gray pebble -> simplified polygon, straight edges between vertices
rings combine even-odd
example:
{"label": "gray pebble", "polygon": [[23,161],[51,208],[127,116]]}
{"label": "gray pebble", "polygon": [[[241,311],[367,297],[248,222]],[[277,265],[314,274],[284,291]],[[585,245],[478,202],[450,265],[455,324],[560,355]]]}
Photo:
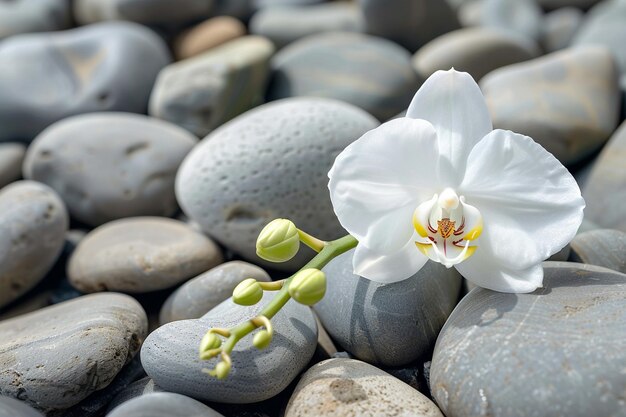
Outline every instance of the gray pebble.
{"label": "gray pebble", "polygon": [[0,188],[20,179],[22,176],[22,165],[26,152],[26,145],[19,143],[0,143]]}
{"label": "gray pebble", "polygon": [[582,264],[549,262],[544,264],[544,287],[530,294],[505,294],[477,288],[471,291],[456,308],[439,335],[431,366],[430,383],[433,395],[445,415],[457,417],[476,416],[504,417],[529,416],[563,416],[576,417],[624,415],[623,393],[626,388],[626,377],[622,366],[626,361],[626,275],[603,268]]}
{"label": "gray pebble", "polygon": [[269,73],[269,61],[274,51],[274,47],[270,41],[261,36],[246,36],[228,42],[188,59],[183,60],[165,67],[159,75],[150,99],[149,110],[151,115],[167,120],[183,127],[199,136],[204,136],[218,126],[262,102]]}
{"label": "gray pebble", "polygon": [[38,1],[26,0],[0,1],[0,39],[16,34],[25,33],[53,31],[67,28],[70,24],[71,16],[69,0],[38,0]]}
{"label": "gray pebble", "polygon": [[543,12],[535,0],[482,0],[481,13],[481,24],[484,26],[509,32],[527,37],[533,39],[539,39],[541,34],[543,22]]}
{"label": "gray pebble", "polygon": [[353,33],[332,32],[313,35],[295,42],[278,52],[271,61],[273,75],[268,91],[268,98],[272,100],[296,96],[312,96],[332,98],[344,101],[360,107],[381,120],[386,120],[406,108],[420,85],[420,81],[411,65],[410,56],[407,51],[392,42],[368,35]]}
{"label": "gray pebble", "polygon": [[68,276],[72,286],[85,293],[108,290],[132,293],[141,293],[168,288],[191,278],[221,263],[223,259],[219,248],[207,237],[195,231],[182,222],[173,219],[154,217],[136,217],[110,222],[90,232],[79,244],[70,259],[68,267]]}
{"label": "gray pebble", "polygon": [[483,78],[480,84],[486,98],[495,128],[506,129],[529,136],[543,146],[564,164],[569,165],[584,159],[603,145],[617,126],[620,98],[614,59],[608,50],[602,47],[584,47],[559,51],[534,60],[501,68]]}
{"label": "gray pebble", "polygon": [[369,364],[353,359],[336,358],[317,363],[303,375],[292,396],[285,412],[285,417],[324,417],[345,416],[358,417],[381,416],[410,417],[444,417],[434,403],[421,393],[395,377]]}
{"label": "gray pebble", "polygon": [[151,378],[146,376],[146,377],[136,381],[129,385],[114,398],[110,403],[108,407],[108,411],[111,411],[123,403],[140,396],[158,392],[164,392],[161,388],[157,386]]}
{"label": "gray pebble", "polygon": [[173,393],[159,392],[161,393],[153,393],[135,398],[127,402],[110,412],[106,417],[207,417],[222,417],[224,416],[198,401],[182,395]]}
{"label": "gray pebble", "polygon": [[231,355],[233,367],[227,379],[219,380],[202,372],[202,368],[213,368],[217,362],[216,357],[209,362],[198,359],[198,347],[203,336],[212,327],[230,328],[258,315],[262,308],[273,299],[277,292],[266,292],[260,304],[248,308],[236,305],[229,298],[201,318],[171,322],[157,329],[146,339],[141,352],[142,363],[146,372],[158,386],[165,390],[187,395],[202,401],[215,401],[225,403],[253,403],[273,397],[287,387],[311,359],[317,345],[317,330],[313,314],[310,308],[290,300],[273,318],[274,335],[271,344],[264,351],[253,348],[251,335],[243,339],[235,346]]}
{"label": "gray pebble", "polygon": [[68,215],[63,203],[53,190],[42,184],[30,181],[19,181],[0,189],[0,306],[1,308],[25,293],[36,285],[52,267],[62,251],[69,222]]}
{"label": "gray pebble", "polygon": [[65,409],[76,404],[93,392],[107,386],[125,364],[129,362],[138,351],[142,341],[147,333],[147,320],[144,310],[132,297],[111,293],[85,296],[12,319],[0,322],[0,393],[23,400],[45,412]]}
{"label": "gray pebble", "polygon": [[601,0],[537,0],[538,4],[544,8],[548,10],[552,10],[565,7],[574,7],[582,9],[587,9],[593,6]]}
{"label": "gray pebble", "polygon": [[608,229],[600,229],[586,232],[577,235],[570,244],[572,249],[571,257],[572,261],[605,267],[622,273],[626,273],[626,235],[623,231]]}
{"label": "gray pebble", "polygon": [[234,288],[244,279],[251,278],[264,282],[271,281],[270,276],[262,269],[255,265],[240,261],[233,261],[218,266],[188,281],[168,297],[160,312],[160,324],[178,320],[199,318],[225,300],[232,296]]}
{"label": "gray pebble", "polygon": [[182,23],[208,17],[212,10],[213,0],[178,0],[174,2],[170,0],[74,0],[73,5],[75,18],[77,22],[84,25],[107,20],[126,20],[146,24]]}
{"label": "gray pebble", "polygon": [[46,127],[59,120],[75,114],[98,111],[125,111],[143,113],[147,109],[148,98],[158,71],[169,62],[170,58],[165,44],[155,33],[140,25],[127,22],[109,22],[55,33],[16,35],[0,43],[0,140],[31,140]]}
{"label": "gray pebble", "polygon": [[393,284],[382,284],[371,281],[353,274],[352,260],[353,250],[334,259],[323,269],[327,276],[327,291],[325,296],[314,308],[324,327],[337,343],[356,357],[365,361],[390,366],[401,366],[409,363],[432,350],[439,331],[452,311],[458,299],[462,281],[461,277],[453,268],[447,269],[441,265],[430,261],[417,273],[409,279]]}
{"label": "gray pebble", "polygon": [[181,162],[197,141],[193,135],[175,125],[139,114],[107,112],[74,116],[56,123],[45,130],[35,139],[29,148],[24,164],[24,177],[45,183],[59,193],[67,205],[72,217],[86,224],[95,226],[120,218],[145,215],[171,216],[177,209],[174,186],[176,172]]}
{"label": "gray pebble", "polygon": [[[243,114],[215,131],[197,145],[187,157],[179,170],[176,181],[176,192],[179,204],[190,219],[198,223],[204,230],[231,250],[256,263],[260,261],[256,254],[255,242],[261,229],[274,218],[290,218],[300,228],[324,239],[338,238],[345,234],[335,216],[327,191],[327,174],[338,153],[368,130],[375,128],[379,124],[372,116],[353,106],[334,100],[318,98],[293,98],[287,100],[266,104]],[[300,257],[285,264],[271,264],[275,267],[291,269],[302,265],[311,258],[311,253],[303,250]]]}
{"label": "gray pebble", "polygon": [[45,417],[36,410],[25,403],[16,399],[8,397],[0,396],[0,417]]}
{"label": "gray pebble", "polygon": [[572,7],[566,7],[554,11],[546,15],[541,35],[541,42],[546,52],[552,52],[563,49],[569,46],[576,33],[580,27],[584,17],[583,13],[580,9]]}

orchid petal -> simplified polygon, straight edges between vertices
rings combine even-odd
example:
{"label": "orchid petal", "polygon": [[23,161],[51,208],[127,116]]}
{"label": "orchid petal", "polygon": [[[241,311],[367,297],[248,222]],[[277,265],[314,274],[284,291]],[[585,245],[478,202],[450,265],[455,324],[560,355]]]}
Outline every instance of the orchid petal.
{"label": "orchid petal", "polygon": [[407,117],[417,119],[427,120],[433,125],[437,133],[439,147],[442,157],[439,174],[444,186],[456,187],[461,182],[469,153],[475,144],[492,130],[491,120],[485,100],[478,86],[469,74],[462,72],[458,72],[452,69],[448,71],[438,71],[428,78],[414,97],[407,111]]}
{"label": "orchid petal", "polygon": [[417,251],[414,244],[414,239],[411,239],[403,248],[391,254],[386,255],[370,249],[360,243],[355,250],[353,261],[354,273],[370,280],[381,283],[392,283],[401,281],[409,278],[419,271],[428,260],[428,258]]}
{"label": "orchid petal", "polygon": [[362,244],[381,253],[390,253],[405,246],[413,234],[412,219],[413,212],[420,201],[431,196],[437,186],[436,175],[439,157],[436,134],[431,124],[425,121],[406,118],[399,118],[386,123],[368,132],[351,144],[337,157],[329,175],[329,191],[334,210],[342,226]]}
{"label": "orchid petal", "polygon": [[583,217],[584,202],[577,184],[572,176],[555,157],[528,137],[508,131],[495,130],[484,138],[472,149],[464,179],[458,190],[469,202],[480,210],[485,223],[476,254],[489,251],[500,263],[514,270],[522,270],[532,267],[560,250],[574,237]]}

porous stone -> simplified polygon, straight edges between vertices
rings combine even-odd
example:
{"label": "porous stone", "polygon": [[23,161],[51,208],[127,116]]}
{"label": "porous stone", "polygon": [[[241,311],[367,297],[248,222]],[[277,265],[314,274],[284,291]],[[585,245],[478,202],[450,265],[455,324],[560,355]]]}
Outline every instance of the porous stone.
{"label": "porous stone", "polygon": [[22,175],[22,165],[26,150],[26,145],[19,143],[0,143],[0,188],[20,179]]}
{"label": "porous stone", "polygon": [[0,396],[0,417],[44,417],[43,415],[33,408],[27,404],[23,402],[16,399],[10,397]]}
{"label": "porous stone", "polygon": [[495,128],[507,129],[531,137],[567,166],[585,158],[602,146],[614,130],[618,122],[620,97],[615,62],[609,51],[602,47],[585,47],[559,51],[534,60],[501,68],[492,72],[482,79],[480,85],[485,95]]}
{"label": "porous stone", "polygon": [[229,16],[218,16],[205,21],[181,33],[176,39],[173,46],[175,54],[178,60],[189,58],[232,40],[244,36],[246,32],[246,28],[240,20]]}
{"label": "porous stone", "polygon": [[209,407],[194,399],[175,393],[159,392],[161,393],[153,393],[135,398],[123,404],[108,414],[107,417],[187,417],[191,416],[196,417],[224,417]]}
{"label": "porous stone", "polygon": [[68,277],[72,285],[79,290],[87,293],[108,290],[132,293],[141,293],[168,288],[186,280],[221,263],[223,259],[219,248],[207,237],[195,231],[185,224],[173,219],[153,217],[136,217],[110,222],[90,232],[79,244],[70,259],[68,267]]}
{"label": "porous stone", "polygon": [[480,16],[482,25],[535,39],[540,39],[543,22],[543,12],[535,0],[482,0]]}
{"label": "porous stone", "polygon": [[42,280],[46,273],[50,270],[61,253],[64,245],[64,236],[69,224],[69,218],[64,204],[54,191],[42,184],[29,181],[19,181],[0,189],[0,308],[21,296]]}
{"label": "porous stone", "polygon": [[[258,264],[255,244],[258,234],[265,225],[275,218],[289,218],[302,230],[315,231],[316,236],[326,240],[340,237],[345,233],[336,219],[327,191],[327,174],[338,153],[368,130],[375,128],[379,124],[372,116],[354,106],[333,100],[319,98],[293,98],[258,107],[238,117],[215,131],[197,145],[186,158],[179,170],[176,181],[176,192],[179,203],[187,216],[204,230],[231,250]],[[303,265],[311,255],[302,250],[301,255],[288,263],[270,265],[290,270]]]}
{"label": "porous stone", "polygon": [[140,25],[127,22],[108,22],[55,33],[17,35],[5,40],[0,45],[0,71],[0,141],[13,140],[31,140],[46,127],[59,120],[75,114],[98,111],[126,111],[140,113],[146,112],[149,95],[158,71],[169,62],[169,54],[163,41],[152,31]]}
{"label": "porous stone", "polygon": [[388,0],[357,0],[364,14],[367,33],[392,40],[403,46],[412,52],[414,52],[431,40],[443,34],[456,29],[460,27],[455,12],[446,1],[436,0],[396,0],[391,8]]}
{"label": "porous stone", "polygon": [[109,405],[108,409],[109,413],[111,411],[120,405],[130,400],[140,396],[158,392],[164,392],[161,388],[157,386],[151,378],[147,376],[129,385],[114,398]]}
{"label": "porous stone", "polygon": [[29,148],[24,164],[24,177],[47,184],[60,194],[67,205],[72,217],[88,225],[97,226],[112,220],[127,217],[147,215],[170,216],[178,209],[174,192],[174,181],[177,169],[186,155],[197,142],[197,138],[179,127],[155,118],[127,113],[106,112],[74,116],[55,123],[38,135]]}
{"label": "porous stone", "polygon": [[539,48],[535,42],[525,37],[492,29],[479,27],[480,28],[463,28],[443,35],[433,40],[421,48],[413,57],[413,66],[424,80],[438,70],[447,70],[454,68],[459,71],[467,72],[477,81],[491,71],[504,66],[536,58],[541,54]]}
{"label": "porous stone", "polygon": [[313,35],[295,42],[278,52],[271,61],[273,73],[267,95],[270,100],[296,96],[314,96],[338,99],[362,108],[381,120],[386,120],[407,107],[419,86],[420,81],[411,65],[410,56],[406,50],[387,40],[362,34],[333,32]]}
{"label": "porous stone", "polygon": [[608,229],[599,229],[578,234],[570,244],[572,249],[571,258],[574,262],[578,262],[605,267],[622,273],[626,273],[626,235],[623,231]]}
{"label": "porous stone", "polygon": [[244,279],[251,278],[265,282],[271,281],[270,276],[262,269],[255,265],[240,261],[232,261],[216,267],[188,281],[168,297],[160,312],[160,324],[178,320],[199,318],[225,300],[232,296],[234,288]]}
{"label": "porous stone", "polygon": [[167,66],[160,72],[150,99],[149,114],[164,119],[183,127],[199,136],[203,136],[225,122],[262,102],[269,73],[269,61],[274,51],[274,47],[270,41],[265,38],[257,36],[246,36],[231,41],[191,58]]}
{"label": "porous stone", "polygon": [[391,366],[400,366],[408,364],[432,350],[439,331],[454,308],[460,293],[462,278],[454,268],[448,269],[441,265],[430,261],[417,273],[407,280],[392,284],[382,284],[371,281],[354,274],[352,263],[354,249],[332,260],[323,270],[327,276],[327,291],[325,296],[314,308],[324,327],[335,341],[357,358],[368,362]]}
{"label": "porous stone", "polygon": [[457,306],[439,335],[431,366],[430,384],[433,395],[444,414],[457,417],[474,416],[510,417],[540,415],[559,415],[575,417],[624,415],[623,394],[626,388],[626,375],[618,364],[626,364],[626,341],[624,325],[626,318],[626,275],[608,269],[582,264],[548,262],[544,264],[544,287],[530,294],[505,294],[478,288],[471,291]]}
{"label": "porous stone", "polygon": [[250,22],[250,31],[255,34],[264,36],[270,39],[277,48],[281,48],[294,41],[312,34],[333,31],[360,32],[364,31],[364,21],[362,13],[355,4],[349,3],[337,2],[301,7],[292,7],[270,8],[263,9],[255,14]]}
{"label": "porous stone", "polygon": [[271,398],[284,390],[303,369],[314,353],[317,341],[317,330],[314,316],[310,308],[292,301],[287,303],[272,319],[274,332],[271,344],[264,351],[253,348],[251,336],[240,340],[231,353],[232,367],[228,378],[221,380],[207,376],[201,369],[216,367],[217,357],[208,362],[198,359],[198,346],[205,333],[212,327],[230,328],[255,316],[276,296],[277,292],[265,292],[262,300],[253,307],[244,307],[234,304],[231,299],[226,300],[201,318],[171,322],[157,329],[146,339],[141,352],[142,363],[146,372],[158,386],[165,390],[190,396],[199,400],[226,403],[253,403]]}
{"label": "porous stone", "polygon": [[77,22],[84,25],[106,20],[127,20],[145,24],[182,23],[204,17],[208,17],[212,10],[213,0],[178,0],[174,1],[168,0],[73,0],[73,11]]}
{"label": "porous stone", "polygon": [[0,394],[20,399],[47,413],[65,409],[79,402],[93,392],[107,386],[125,364],[133,358],[147,332],[147,320],[144,310],[133,298],[120,294],[109,293],[85,296],[12,319],[0,322]]}
{"label": "porous stone", "polygon": [[301,378],[290,400],[285,413],[285,417],[320,417],[343,416],[363,417],[372,416],[423,417],[444,417],[434,403],[421,393],[395,377],[369,364],[353,359],[335,358],[318,363],[308,370]]}
{"label": "porous stone", "polygon": [[0,1],[0,39],[16,34],[25,33],[51,31],[63,29],[68,27],[71,19],[70,14],[70,4],[68,0],[40,0],[36,1],[22,0]]}
{"label": "porous stone", "polygon": [[580,27],[584,17],[583,13],[580,9],[572,7],[565,7],[546,14],[541,35],[541,43],[545,51],[552,52],[563,49],[569,46],[576,33]]}

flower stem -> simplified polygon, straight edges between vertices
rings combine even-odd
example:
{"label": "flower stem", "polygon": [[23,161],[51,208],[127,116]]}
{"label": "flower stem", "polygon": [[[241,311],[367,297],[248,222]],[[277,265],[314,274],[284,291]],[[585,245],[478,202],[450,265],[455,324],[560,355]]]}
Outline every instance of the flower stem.
{"label": "flower stem", "polygon": [[321,240],[299,229],[298,228],[298,232],[300,241],[318,253],[320,253],[329,243]]}

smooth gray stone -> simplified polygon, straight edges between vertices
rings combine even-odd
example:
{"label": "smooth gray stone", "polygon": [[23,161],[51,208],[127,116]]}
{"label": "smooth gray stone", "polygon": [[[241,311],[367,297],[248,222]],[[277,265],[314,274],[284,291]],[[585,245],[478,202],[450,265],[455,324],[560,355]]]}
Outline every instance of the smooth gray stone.
{"label": "smooth gray stone", "polygon": [[386,120],[407,107],[421,83],[411,65],[410,56],[407,51],[390,41],[367,35],[354,33],[330,32],[310,36],[295,42],[278,52],[271,61],[273,73],[267,95],[269,100],[298,96],[311,96],[333,98],[358,106],[381,120]]}
{"label": "smooth gray stone", "polygon": [[543,22],[543,12],[535,0],[482,0],[481,13],[481,24],[484,26],[510,32],[533,39],[540,39]]}
{"label": "smooth gray stone", "polygon": [[53,190],[42,184],[30,181],[19,181],[0,189],[0,307],[3,307],[27,292],[43,279],[45,275],[52,267],[62,251],[69,222],[67,211],[61,200]]}
{"label": "smooth gray stone", "polygon": [[314,308],[324,327],[334,340],[357,358],[372,363],[376,363],[388,366],[404,366],[432,350],[439,331],[454,308],[459,296],[462,282],[461,276],[454,268],[448,269],[439,264],[430,261],[417,273],[409,279],[392,284],[380,284],[353,274],[352,260],[353,250],[332,260],[323,270],[327,276],[327,291],[325,296]]}
{"label": "smooth gray stone", "polygon": [[477,81],[491,71],[504,66],[521,62],[540,56],[540,49],[534,41],[525,37],[498,30],[480,27],[478,28],[465,28],[450,32],[435,39],[423,46],[413,57],[413,66],[421,77],[425,79],[438,70],[447,70],[454,68],[459,71],[467,72]]}
{"label": "smooth gray stone", "polygon": [[622,371],[626,358],[626,275],[600,267],[580,264],[546,262],[544,266],[544,287],[530,294],[505,294],[478,288],[473,290],[459,303],[439,335],[431,366],[430,384],[433,395],[444,414],[453,417],[477,416],[503,417],[530,416],[561,416],[576,417],[624,415],[623,394],[626,388],[626,374]]}
{"label": "smooth gray stone", "polygon": [[263,102],[263,98],[269,74],[269,62],[275,48],[268,39],[258,36],[244,36],[211,49],[196,56],[169,65],[160,72],[150,99],[149,110],[151,115],[164,119],[183,127],[199,136],[204,136],[223,123]]}
{"label": "smooth gray stone", "polygon": [[566,49],[526,62],[512,65],[495,70],[483,78],[480,84],[487,102],[495,128],[507,129],[531,137],[566,165],[571,165],[587,157],[604,144],[618,124],[620,96],[615,62],[608,49],[601,47],[583,47]]}
{"label": "smooth gray stone", "polygon": [[201,317],[222,302],[232,296],[233,291],[238,284],[245,279],[250,278],[265,282],[271,281],[270,276],[262,269],[255,265],[240,261],[232,261],[215,267],[188,281],[168,297],[160,312],[159,322],[163,324],[173,321],[187,319],[193,319]]}
{"label": "smooth gray stone", "polygon": [[253,16],[249,24],[251,33],[264,36],[270,39],[278,49],[301,38],[318,33],[331,31],[362,32],[365,24],[362,13],[355,4],[338,2],[336,3],[325,3],[303,7],[286,7],[262,9]]}
{"label": "smooth gray stone", "polygon": [[26,152],[26,145],[19,143],[0,143],[0,188],[20,179],[22,176],[22,165]]}
{"label": "smooth gray stone", "polygon": [[190,396],[199,400],[226,403],[252,403],[268,399],[283,391],[303,369],[312,357],[317,344],[317,329],[314,316],[309,307],[290,301],[273,318],[274,335],[271,344],[264,351],[253,348],[251,335],[242,339],[231,352],[232,368],[228,378],[219,380],[202,372],[202,368],[213,368],[219,359],[203,361],[198,358],[198,349],[201,339],[210,328],[217,327],[230,328],[258,315],[262,308],[275,296],[277,292],[266,292],[259,304],[249,307],[238,306],[230,299],[223,302],[200,319],[183,320],[169,323],[155,330],[145,341],[141,353],[142,362],[146,372],[158,386],[165,390]]}
{"label": "smooth gray stone", "polygon": [[468,0],[460,5],[457,12],[459,21],[462,27],[469,27],[482,26],[483,13],[484,7],[484,0]]}
{"label": "smooth gray stone", "polygon": [[213,0],[105,0],[73,0],[74,15],[78,23],[83,25],[108,20],[126,20],[146,24],[184,23],[208,17],[212,11]]}
{"label": "smooth gray stone", "polygon": [[364,14],[367,33],[389,39],[401,45],[412,52],[417,51],[420,47],[436,37],[460,27],[456,14],[446,1],[438,0],[395,0],[391,6],[388,0],[357,0]]}
{"label": "smooth gray stone", "polygon": [[426,417],[444,417],[435,404],[423,394],[395,377],[367,363],[352,359],[336,358],[318,363],[309,369],[301,378],[287,406],[284,417],[323,417],[346,416],[362,417],[371,416]]}
{"label": "smooth gray stone", "polygon": [[127,22],[110,22],[54,33],[17,35],[3,41],[0,45],[0,141],[13,140],[30,140],[52,123],[75,114],[99,111],[125,111],[142,113],[146,111],[149,95],[158,72],[170,59],[166,45],[155,33],[140,25]]}
{"label": "smooth gray stone", "polygon": [[312,5],[324,2],[325,0],[251,0],[253,7],[258,10],[263,8],[276,7],[301,6]]}
{"label": "smooth gray stone", "polygon": [[144,310],[133,298],[122,294],[109,293],[84,296],[5,321],[0,322],[0,361],[2,368],[0,375],[0,390],[2,394],[21,399],[45,412],[66,409],[76,404],[92,393],[109,385],[123,366],[131,360],[138,350],[147,333],[147,319]]}
{"label": "smooth gray stone", "polygon": [[53,31],[67,28],[70,24],[71,17],[70,8],[70,4],[68,0],[10,0],[10,1],[0,1],[0,39],[13,35],[23,33]]}
{"label": "smooth gray stone", "polygon": [[563,49],[569,46],[582,23],[584,18],[584,14],[580,9],[572,7],[565,7],[546,14],[541,35],[541,43],[546,52],[552,52]]}
{"label": "smooth gray stone", "polygon": [[136,217],[110,222],[90,232],[80,243],[70,258],[67,271],[70,282],[75,288],[86,293],[109,290],[131,293],[143,293],[168,288],[185,281],[221,263],[223,258],[220,250],[212,240],[179,221],[167,218],[155,217]]}
{"label": "smooth gray stone", "polygon": [[572,261],[577,262],[605,267],[622,273],[626,273],[626,235],[623,231],[608,229],[598,229],[579,234],[571,241],[570,245],[572,249],[571,257]]}
{"label": "smooth gray stone", "polygon": [[0,396],[0,417],[44,417],[43,415],[33,408],[27,404],[23,402],[10,397]]}
{"label": "smooth gray stone", "polygon": [[146,215],[165,216],[173,215],[177,209],[174,187],[176,171],[184,158],[197,142],[197,138],[187,131],[169,123],[142,115],[127,113],[106,112],[74,116],[55,123],[38,135],[29,148],[24,164],[24,177],[45,183],[58,192],[67,205],[72,217],[88,225],[96,226],[120,218]]}
{"label": "smooth gray stone", "polygon": [[[176,192],[179,204],[187,216],[229,249],[256,263],[261,263],[256,254],[255,242],[261,229],[272,220],[279,217],[291,219],[300,229],[313,231],[319,238],[327,240],[341,237],[345,234],[334,214],[327,190],[327,174],[339,152],[367,131],[376,127],[378,123],[372,116],[354,106],[334,100],[318,98],[293,98],[260,106],[227,123],[209,135],[196,146],[181,165],[176,180]],[[311,259],[311,251],[301,250],[301,254],[292,261],[282,264],[269,264],[275,267],[293,270]]]}
{"label": "smooth gray stone", "polygon": [[164,392],[161,388],[157,386],[151,378],[147,376],[139,380],[138,380],[131,384],[114,398],[109,405],[107,411],[111,411],[120,405],[130,400],[140,396],[158,392]]}
{"label": "smooth gray stone", "polygon": [[106,417],[222,417],[224,416],[198,401],[182,395],[173,393],[159,392],[161,393],[153,393],[132,399],[110,412]]}
{"label": "smooth gray stone", "polygon": [[623,122],[611,138],[595,161],[594,165],[583,189],[583,195],[587,205],[585,209],[585,218],[595,223],[600,227],[620,230],[626,232],[626,217],[624,213],[624,203],[626,199],[626,166],[624,157],[626,153],[626,122]]}

